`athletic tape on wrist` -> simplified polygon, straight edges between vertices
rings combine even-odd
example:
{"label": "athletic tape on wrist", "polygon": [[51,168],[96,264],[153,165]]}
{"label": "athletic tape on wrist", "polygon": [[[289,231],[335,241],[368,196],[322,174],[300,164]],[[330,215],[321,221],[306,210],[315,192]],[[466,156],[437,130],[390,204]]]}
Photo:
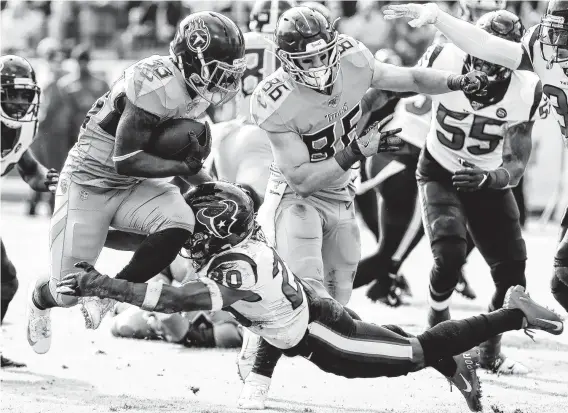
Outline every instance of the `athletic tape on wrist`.
{"label": "athletic tape on wrist", "polygon": [[162,291],[163,283],[159,282],[147,282],[147,288],[143,303],[142,302],[141,308],[147,311],[153,311],[156,307],[158,303]]}
{"label": "athletic tape on wrist", "polygon": [[220,311],[223,307],[223,300],[221,292],[217,283],[206,277],[202,277],[198,279],[208,288],[211,298],[212,311]]}
{"label": "athletic tape on wrist", "polygon": [[351,147],[352,146],[348,146],[335,154],[334,158],[339,165],[344,171],[348,171],[355,163],[361,160],[361,156],[356,155]]}
{"label": "athletic tape on wrist", "polygon": [[464,76],[463,75],[459,75],[451,74],[447,79],[447,85],[450,90],[455,91],[460,90],[461,88],[461,82]]}

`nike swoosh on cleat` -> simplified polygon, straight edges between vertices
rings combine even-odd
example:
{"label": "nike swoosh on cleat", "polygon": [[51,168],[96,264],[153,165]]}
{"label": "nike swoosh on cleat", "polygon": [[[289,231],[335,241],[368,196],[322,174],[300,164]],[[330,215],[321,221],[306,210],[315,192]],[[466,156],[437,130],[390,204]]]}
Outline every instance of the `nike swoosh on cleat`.
{"label": "nike swoosh on cleat", "polygon": [[462,390],[467,393],[471,392],[472,388],[472,387],[468,380],[460,373],[461,378],[463,379],[466,385],[466,388]]}
{"label": "nike swoosh on cleat", "polygon": [[538,318],[536,319],[550,324],[555,326],[554,331],[558,331],[562,330],[563,326],[563,324],[564,323],[560,322],[549,320]]}

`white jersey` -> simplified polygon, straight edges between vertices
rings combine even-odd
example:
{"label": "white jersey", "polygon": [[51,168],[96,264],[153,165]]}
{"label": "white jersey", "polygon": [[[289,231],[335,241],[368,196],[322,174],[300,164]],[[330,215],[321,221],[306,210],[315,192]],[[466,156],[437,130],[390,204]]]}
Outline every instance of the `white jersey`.
{"label": "white jersey", "polygon": [[300,342],[306,332],[309,320],[309,314],[307,298],[302,286],[274,249],[268,246],[265,242],[250,239],[225,252],[215,255],[197,274],[197,278],[206,277],[228,288],[249,291],[254,293],[250,299],[237,301],[225,310],[231,312],[240,323],[254,333],[263,337],[267,342],[281,349],[287,349],[293,347]]}
{"label": "white jersey", "polygon": [[121,175],[117,173],[115,167],[115,136],[126,98],[136,106],[159,117],[161,121],[173,118],[184,117],[196,119],[207,109],[210,103],[200,98],[192,99],[187,90],[187,86],[182,74],[169,56],[159,56],[155,55],[142,60],[127,68],[119,80],[114,83],[109,92],[97,100],[86,116],[80,131],[78,141],[70,151],[62,173],[69,173],[74,181],[93,186],[105,188],[127,188],[144,178]]}
{"label": "white jersey", "polygon": [[2,150],[1,163],[0,161],[1,172],[1,176],[3,176],[9,172],[20,160],[23,154],[28,150],[34,139],[37,129],[38,121],[32,121],[28,122],[22,122],[20,128],[9,128],[2,123],[2,132],[1,130],[3,145],[6,141],[11,150],[7,151]]}
{"label": "white jersey", "polygon": [[[512,73],[508,88],[492,93],[501,93],[502,97],[494,102],[485,103],[472,97],[468,98],[463,92],[459,91],[433,96],[433,117],[427,138],[426,145],[429,152],[447,171],[454,172],[463,168],[458,161],[461,158],[486,170],[498,168],[502,163],[503,137],[504,126],[509,122],[528,121],[535,119],[535,115],[542,98],[542,88],[539,78],[533,73],[522,70],[517,70]],[[456,73],[462,73],[465,59],[467,55],[453,44],[445,44],[444,46],[433,45],[426,55],[429,62],[427,66]]]}
{"label": "white jersey", "polygon": [[[543,56],[541,48],[546,48],[550,46],[542,45],[538,40],[538,29],[539,25],[535,25],[527,31],[521,41],[524,53],[520,68],[523,69],[532,69],[542,82],[543,86],[543,92],[553,109],[551,111],[554,115],[560,127],[563,138],[568,139],[567,127],[568,123],[568,78],[559,64],[553,64],[549,70],[547,67],[547,63]],[[548,114],[548,107],[542,106],[540,116],[543,117]]]}
{"label": "white jersey", "polygon": [[402,130],[397,136],[409,143],[419,148],[423,147],[429,130],[432,116],[432,98],[426,95],[417,95],[412,97],[400,99],[396,106],[393,114],[393,118],[388,124],[388,129],[402,128]]}
{"label": "white jersey", "polygon": [[255,88],[261,81],[280,67],[280,61],[275,54],[274,45],[272,41],[273,36],[272,34],[257,32],[249,32],[244,33],[245,47],[245,54],[247,65],[242,78],[242,84],[240,98],[237,104],[237,116],[243,119],[248,123],[252,123],[250,112],[250,98]]}

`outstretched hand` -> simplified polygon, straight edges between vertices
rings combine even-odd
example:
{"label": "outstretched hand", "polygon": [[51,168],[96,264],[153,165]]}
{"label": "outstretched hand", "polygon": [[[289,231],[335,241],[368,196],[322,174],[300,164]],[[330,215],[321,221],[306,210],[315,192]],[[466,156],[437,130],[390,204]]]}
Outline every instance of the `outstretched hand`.
{"label": "outstretched hand", "polygon": [[94,296],[97,288],[108,277],[100,273],[90,264],[84,261],[75,264],[75,267],[81,270],[79,272],[67,274],[57,283],[56,292],[66,295],[79,296]]}
{"label": "outstretched hand", "polygon": [[384,14],[385,20],[392,20],[405,17],[412,19],[407,23],[411,26],[416,28],[421,27],[427,24],[433,24],[437,21],[439,10],[438,6],[434,3],[420,4],[410,3],[408,4],[390,5],[385,8],[383,12]]}

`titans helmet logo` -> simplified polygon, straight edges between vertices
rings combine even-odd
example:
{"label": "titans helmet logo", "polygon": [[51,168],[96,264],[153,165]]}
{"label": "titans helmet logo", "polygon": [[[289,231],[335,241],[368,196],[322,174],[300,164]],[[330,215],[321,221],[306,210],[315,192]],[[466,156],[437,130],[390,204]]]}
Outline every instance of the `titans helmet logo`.
{"label": "titans helmet logo", "polygon": [[211,38],[210,33],[204,22],[201,18],[196,18],[190,22],[186,30],[186,40],[188,48],[192,51],[196,53],[202,52],[206,50],[210,43]]}
{"label": "titans helmet logo", "polygon": [[231,229],[235,222],[237,221],[236,216],[238,212],[238,206],[236,202],[232,200],[225,200],[217,202],[225,208],[223,209],[208,207],[202,208],[196,213],[196,220],[206,227],[215,237],[223,239],[232,235]]}

